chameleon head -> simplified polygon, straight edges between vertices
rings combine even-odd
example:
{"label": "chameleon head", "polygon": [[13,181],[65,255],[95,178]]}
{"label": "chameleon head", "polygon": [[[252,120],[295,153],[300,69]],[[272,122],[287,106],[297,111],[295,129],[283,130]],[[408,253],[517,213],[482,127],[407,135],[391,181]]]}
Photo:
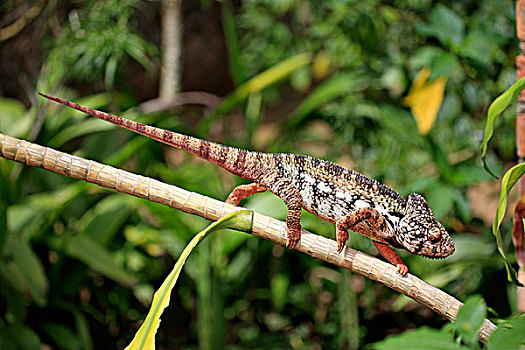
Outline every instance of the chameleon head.
{"label": "chameleon head", "polygon": [[452,254],[455,250],[454,244],[449,234],[440,222],[436,220],[435,216],[424,197],[418,194],[413,193],[408,196],[408,198],[404,216],[400,221],[397,228],[395,238],[399,244],[413,254],[420,255],[430,258],[443,258]]}

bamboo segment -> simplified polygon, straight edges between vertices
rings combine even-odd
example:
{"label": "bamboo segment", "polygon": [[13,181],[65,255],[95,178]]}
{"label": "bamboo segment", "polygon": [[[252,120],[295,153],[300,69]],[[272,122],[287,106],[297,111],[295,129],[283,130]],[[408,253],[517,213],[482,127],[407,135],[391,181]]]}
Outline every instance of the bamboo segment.
{"label": "bamboo segment", "polygon": [[[6,159],[41,168],[76,179],[82,180],[161,204],[214,221],[240,208],[159,181],[78,157],[5,135],[0,134],[0,155]],[[348,247],[341,253],[337,253],[337,245],[335,241],[303,230],[300,242],[295,249],[301,252],[369,278],[405,295],[430,308],[435,312],[451,321],[455,320],[458,311],[462,303],[450,295],[410,274],[402,277],[396,271],[396,267]],[[286,226],[284,222],[254,212],[253,234],[281,245],[286,244]],[[479,333],[480,341],[485,342],[496,327],[492,322],[486,320]]]}

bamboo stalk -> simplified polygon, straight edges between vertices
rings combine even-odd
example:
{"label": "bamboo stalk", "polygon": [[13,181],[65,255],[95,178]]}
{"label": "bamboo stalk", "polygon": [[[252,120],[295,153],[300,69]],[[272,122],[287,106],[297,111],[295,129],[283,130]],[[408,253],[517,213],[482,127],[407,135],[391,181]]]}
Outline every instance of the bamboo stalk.
{"label": "bamboo stalk", "polygon": [[[0,157],[44,169],[76,179],[82,180],[161,204],[214,221],[237,210],[242,209],[217,200],[145,177],[35,144],[8,136],[0,133]],[[401,277],[394,266],[348,247],[341,253],[337,253],[337,245],[335,241],[303,230],[301,240],[295,250],[369,278],[409,297],[451,321],[455,320],[458,310],[463,305],[460,301],[435,287],[410,274]],[[254,212],[253,234],[278,244],[286,245],[286,226],[284,222]],[[496,327],[492,322],[486,319],[479,332],[479,340],[485,342]]]}

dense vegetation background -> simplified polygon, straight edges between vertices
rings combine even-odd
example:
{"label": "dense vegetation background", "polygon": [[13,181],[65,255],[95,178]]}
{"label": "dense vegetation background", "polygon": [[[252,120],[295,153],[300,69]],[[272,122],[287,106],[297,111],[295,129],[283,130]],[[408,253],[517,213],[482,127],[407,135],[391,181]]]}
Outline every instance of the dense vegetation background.
{"label": "dense vegetation background", "polygon": [[[158,2],[132,0],[118,1],[5,1],[0,6],[2,30],[33,9],[36,14],[16,35],[0,41],[0,132],[165,181],[222,200],[241,180],[208,163],[37,98],[37,90],[156,125],[243,148],[273,152],[293,152],[320,157],[354,169],[385,183],[404,194],[421,192],[456,241],[456,254],[440,262],[399,252],[412,273],[462,300],[479,293],[498,318],[516,314],[515,289],[507,285],[504,265],[498,254],[489,228],[497,204],[498,184],[481,168],[478,151],[487,109],[491,101],[515,80],[514,60],[518,51],[513,0],[451,1],[410,0],[324,1],[182,1],[183,34],[181,76],[181,91],[199,91],[178,105],[162,112],[144,113],[143,102],[157,97],[160,71],[161,10]],[[190,237],[208,224],[205,220],[141,200],[0,159],[0,343],[11,348],[40,348],[41,342],[53,348],[81,349],[125,347],[142,321],[152,297]],[[227,232],[211,236],[188,261],[156,339],[161,348],[358,348],[396,333],[426,325],[438,328],[447,323],[430,310],[371,281],[246,234]],[[403,100],[420,71],[429,70],[429,81],[447,81],[436,121],[425,136]],[[489,155],[489,163],[500,172],[514,161],[514,112],[512,108],[503,115]],[[237,86],[301,53],[309,53],[307,64],[294,65],[281,78],[240,93]],[[265,193],[248,198],[244,206],[283,220],[286,210],[279,199]],[[334,226],[305,213],[302,227],[333,238]],[[378,254],[369,239],[351,234],[350,246],[371,254]],[[508,220],[501,230],[510,253],[510,229]]]}

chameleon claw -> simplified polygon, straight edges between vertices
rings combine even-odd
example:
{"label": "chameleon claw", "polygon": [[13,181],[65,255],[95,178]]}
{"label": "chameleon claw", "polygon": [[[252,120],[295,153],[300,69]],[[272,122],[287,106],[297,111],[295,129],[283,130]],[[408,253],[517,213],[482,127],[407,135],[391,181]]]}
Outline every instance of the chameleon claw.
{"label": "chameleon claw", "polygon": [[397,274],[398,272],[401,276],[405,276],[408,272],[408,267],[406,265],[402,264],[398,264],[397,267]]}
{"label": "chameleon claw", "polygon": [[292,250],[293,249],[295,248],[300,239],[300,233],[301,233],[300,229],[296,231],[297,230],[290,230],[290,228],[288,228],[288,233],[287,231],[288,236],[286,244],[286,247]]}
{"label": "chameleon claw", "polygon": [[346,230],[340,229],[342,230],[337,230],[336,237],[337,235],[337,249],[340,254],[343,250],[345,246],[346,241],[349,239],[349,235],[347,230]]}
{"label": "chameleon claw", "polygon": [[230,204],[234,206],[238,206],[240,200],[235,196],[230,195],[226,200],[225,203]]}

